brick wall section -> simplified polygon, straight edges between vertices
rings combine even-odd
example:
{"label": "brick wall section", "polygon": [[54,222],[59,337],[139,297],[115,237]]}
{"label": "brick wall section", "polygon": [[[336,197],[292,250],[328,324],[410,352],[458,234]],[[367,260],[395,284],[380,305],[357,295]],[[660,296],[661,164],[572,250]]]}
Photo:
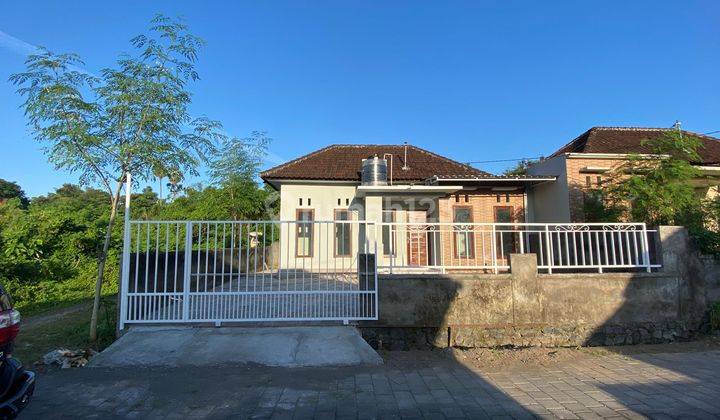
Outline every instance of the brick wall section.
{"label": "brick wall section", "polygon": [[[467,195],[467,202],[464,194],[459,195],[458,202],[455,195],[439,200],[439,222],[453,222],[453,208],[458,207],[472,207],[473,223],[495,223],[495,212],[497,207],[512,207],[514,217],[512,222],[524,222],[525,209],[524,204],[524,193],[515,191],[508,193],[500,193],[500,203],[497,193],[485,192],[475,192]],[[473,234],[472,239],[474,243],[474,253],[473,258],[457,258],[454,243],[454,235],[448,226],[435,237],[442,243],[442,264],[448,266],[458,266],[487,265],[491,264],[491,231],[483,233],[478,232]]]}
{"label": "brick wall section", "polygon": [[593,159],[571,158],[566,160],[566,165],[569,193],[569,203],[571,222],[584,222],[584,198],[585,192],[589,189],[587,185],[587,178],[589,175],[591,182],[590,188],[594,189],[598,188],[597,177],[600,176],[602,180],[608,180],[608,174],[594,173],[581,173],[582,169],[588,167],[604,167],[612,170],[623,164],[626,160],[616,159]]}
{"label": "brick wall section", "polygon": [[[569,207],[572,222],[584,222],[584,193],[588,190],[586,177],[590,176],[591,180],[591,184],[590,188],[598,188],[597,179],[598,175],[604,180],[608,180],[608,173],[582,173],[581,170],[586,167],[601,167],[610,168],[610,171],[616,170],[628,161],[621,159],[593,159],[571,158],[566,160],[566,165],[569,193]],[[696,190],[699,197],[703,197],[711,199],[718,194],[718,186],[712,187],[697,187]]]}

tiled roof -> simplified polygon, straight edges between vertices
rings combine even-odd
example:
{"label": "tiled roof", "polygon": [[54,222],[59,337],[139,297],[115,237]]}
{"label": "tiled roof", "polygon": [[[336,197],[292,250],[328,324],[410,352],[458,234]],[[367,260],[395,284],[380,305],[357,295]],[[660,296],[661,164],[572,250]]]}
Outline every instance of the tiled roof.
{"label": "tiled roof", "polygon": [[[552,154],[551,157],[569,153],[604,153],[625,154],[630,153],[649,154],[654,153],[649,146],[641,144],[642,140],[657,137],[665,132],[675,129],[664,128],[619,127],[593,127]],[[686,135],[699,138],[705,146],[698,150],[702,160],[695,163],[710,164],[720,164],[720,139],[687,131],[681,131]]]}
{"label": "tiled roof", "polygon": [[[265,171],[260,174],[261,178],[265,180],[285,179],[318,180],[360,181],[361,160],[376,155],[380,157],[387,153],[393,154],[393,180],[401,182],[421,182],[435,175],[440,174],[459,177],[491,176],[490,174],[467,165],[436,154],[412,145],[407,145],[407,170],[402,169],[404,162],[404,145],[332,145],[311,153]],[[390,171],[390,162],[388,162],[388,171]]]}

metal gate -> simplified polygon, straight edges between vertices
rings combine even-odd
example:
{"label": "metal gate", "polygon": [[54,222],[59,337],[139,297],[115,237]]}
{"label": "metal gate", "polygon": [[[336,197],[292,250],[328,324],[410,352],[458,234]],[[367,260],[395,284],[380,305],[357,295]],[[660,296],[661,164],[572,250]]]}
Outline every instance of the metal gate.
{"label": "metal gate", "polygon": [[130,221],[125,228],[121,281],[120,324],[121,329],[128,323],[173,323],[206,322],[286,321],[377,320],[377,276],[375,227],[371,221],[333,221]]}

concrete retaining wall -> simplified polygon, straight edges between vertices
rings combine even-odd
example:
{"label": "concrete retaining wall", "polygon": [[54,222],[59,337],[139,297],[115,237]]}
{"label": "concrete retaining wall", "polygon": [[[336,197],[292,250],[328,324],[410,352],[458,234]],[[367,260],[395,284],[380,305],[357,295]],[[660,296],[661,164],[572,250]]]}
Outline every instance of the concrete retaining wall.
{"label": "concrete retaining wall", "polygon": [[361,324],[363,335],[373,346],[394,349],[455,346],[556,346],[611,345],[662,342],[687,338],[702,328],[709,305],[720,298],[720,265],[715,259],[702,256],[693,251],[685,230],[674,227],[661,227],[660,232],[663,248],[663,271],[654,273],[537,274],[535,255],[512,255],[510,275],[403,275],[379,276],[379,322]]}

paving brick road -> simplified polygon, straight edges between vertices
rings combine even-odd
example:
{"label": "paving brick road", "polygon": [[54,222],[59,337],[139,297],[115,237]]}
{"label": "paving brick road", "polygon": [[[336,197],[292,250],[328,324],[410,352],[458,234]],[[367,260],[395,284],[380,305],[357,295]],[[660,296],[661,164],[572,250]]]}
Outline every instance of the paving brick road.
{"label": "paving brick road", "polygon": [[41,376],[35,398],[22,418],[288,418],[531,418],[537,417],[560,418],[720,418],[720,350],[706,352],[589,356],[547,367],[513,368],[497,371],[469,368],[456,361],[434,356],[422,363],[389,362],[383,367],[361,368],[285,369],[260,367],[147,369],[79,369],[53,372]]}

